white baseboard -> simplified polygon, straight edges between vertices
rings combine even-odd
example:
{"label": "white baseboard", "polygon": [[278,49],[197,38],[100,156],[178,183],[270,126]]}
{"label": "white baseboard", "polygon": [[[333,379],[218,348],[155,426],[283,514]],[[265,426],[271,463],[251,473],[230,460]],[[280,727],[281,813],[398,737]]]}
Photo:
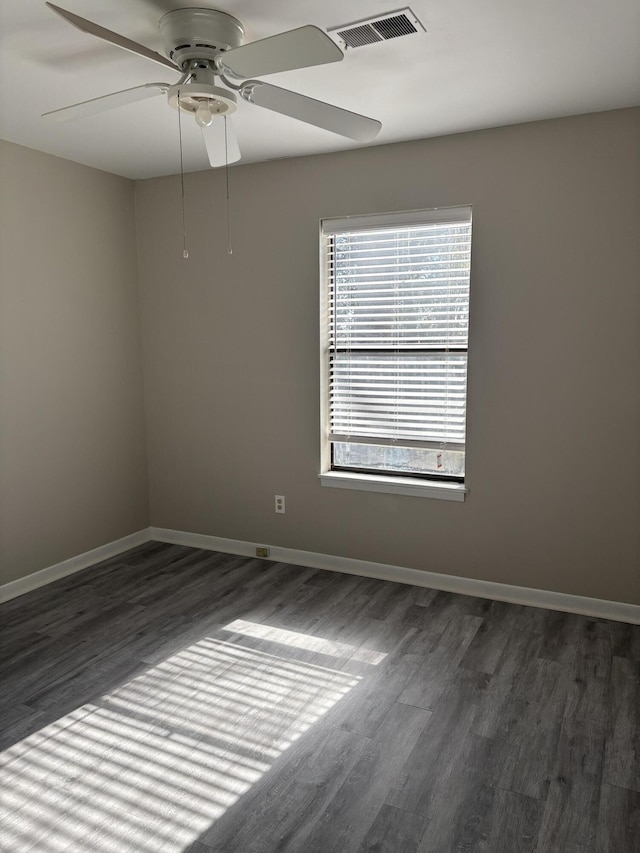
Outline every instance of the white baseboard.
{"label": "white baseboard", "polygon": [[115,556],[150,540],[149,527],[129,535],[28,575],[0,586],[0,603],[14,598],[73,573]]}
{"label": "white baseboard", "polygon": [[[496,600],[636,624],[640,624],[640,605],[586,597],[469,578],[460,577],[396,566],[270,545],[270,560],[319,569],[335,571]],[[117,555],[146,542],[152,540],[250,557],[254,557],[257,543],[154,527],[150,527],[19,579],[0,586],[0,602],[6,601]]]}
{"label": "white baseboard", "polygon": [[[308,567],[364,576],[512,603],[574,613],[582,615],[636,624],[640,624],[640,605],[612,601],[469,578],[460,577],[373,562],[275,546],[270,546],[270,560]],[[251,543],[238,540],[152,527],[148,531],[153,540],[244,556],[255,557],[255,547],[266,543]]]}

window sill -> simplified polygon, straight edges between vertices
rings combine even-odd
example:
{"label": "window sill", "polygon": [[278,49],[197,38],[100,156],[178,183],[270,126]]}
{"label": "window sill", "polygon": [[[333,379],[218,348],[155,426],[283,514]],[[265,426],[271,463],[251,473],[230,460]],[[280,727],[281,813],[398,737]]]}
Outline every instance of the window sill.
{"label": "window sill", "polygon": [[468,490],[463,483],[439,483],[418,478],[379,476],[367,474],[331,471],[319,474],[322,486],[396,494],[407,495],[453,501],[464,501]]}

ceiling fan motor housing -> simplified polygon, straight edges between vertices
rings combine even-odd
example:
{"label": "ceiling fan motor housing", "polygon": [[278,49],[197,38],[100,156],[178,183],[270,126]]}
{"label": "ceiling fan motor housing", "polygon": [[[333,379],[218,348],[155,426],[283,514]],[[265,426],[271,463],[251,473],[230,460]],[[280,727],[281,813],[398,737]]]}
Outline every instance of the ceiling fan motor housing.
{"label": "ceiling fan motor housing", "polygon": [[222,51],[241,46],[244,36],[244,28],[238,20],[227,14],[216,10],[198,8],[176,9],[161,17],[159,26],[167,56],[182,69],[190,60],[199,59],[214,60]]}

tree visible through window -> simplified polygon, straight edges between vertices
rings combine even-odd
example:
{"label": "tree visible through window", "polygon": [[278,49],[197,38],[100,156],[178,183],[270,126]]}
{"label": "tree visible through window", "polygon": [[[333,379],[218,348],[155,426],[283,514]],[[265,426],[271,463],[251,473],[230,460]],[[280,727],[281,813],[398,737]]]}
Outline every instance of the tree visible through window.
{"label": "tree visible through window", "polygon": [[330,445],[330,469],[462,481],[465,469],[465,426],[471,236],[471,208],[461,207],[378,216],[355,217],[323,221],[324,347],[324,434]]}

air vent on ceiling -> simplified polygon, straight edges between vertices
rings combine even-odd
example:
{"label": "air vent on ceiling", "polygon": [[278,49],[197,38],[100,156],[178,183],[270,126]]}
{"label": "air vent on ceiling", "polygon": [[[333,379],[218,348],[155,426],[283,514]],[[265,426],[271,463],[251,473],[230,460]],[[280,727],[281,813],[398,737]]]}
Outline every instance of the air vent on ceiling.
{"label": "air vent on ceiling", "polygon": [[350,24],[334,27],[327,31],[334,34],[340,39],[344,48],[355,48],[399,37],[427,31],[411,9],[407,7],[374,18],[357,21]]}

